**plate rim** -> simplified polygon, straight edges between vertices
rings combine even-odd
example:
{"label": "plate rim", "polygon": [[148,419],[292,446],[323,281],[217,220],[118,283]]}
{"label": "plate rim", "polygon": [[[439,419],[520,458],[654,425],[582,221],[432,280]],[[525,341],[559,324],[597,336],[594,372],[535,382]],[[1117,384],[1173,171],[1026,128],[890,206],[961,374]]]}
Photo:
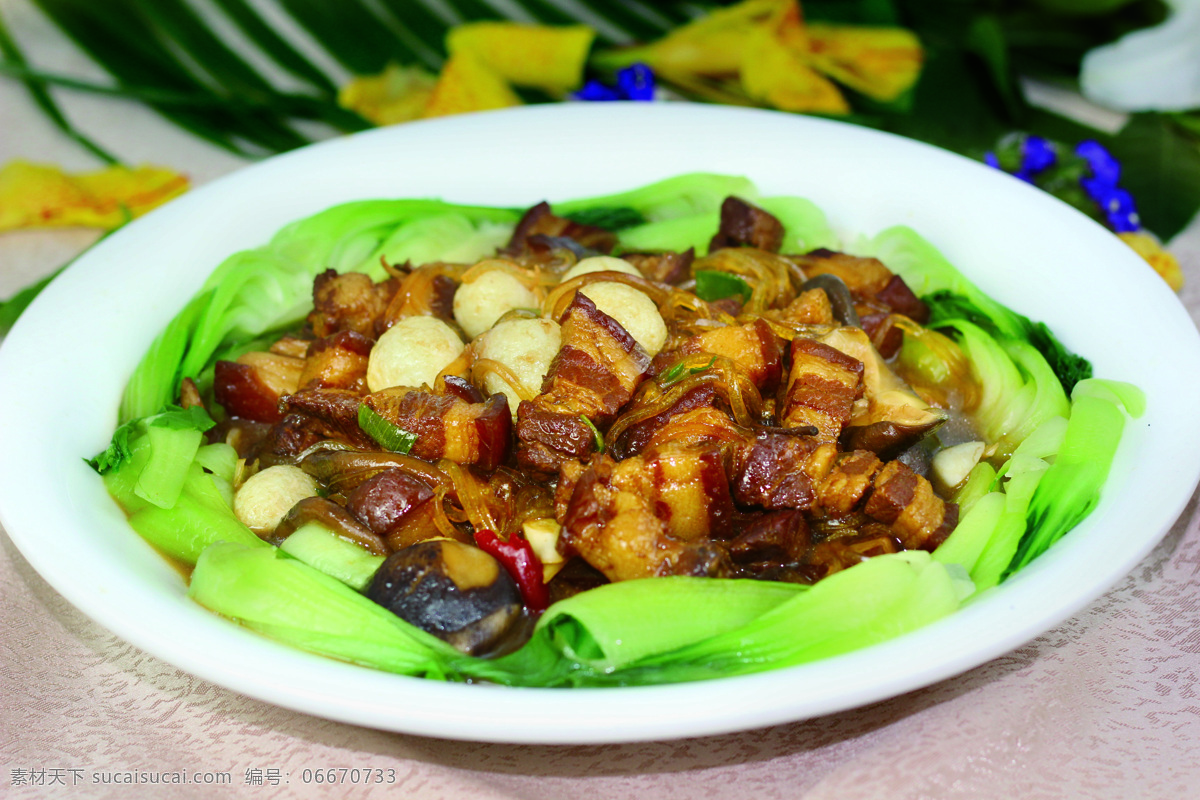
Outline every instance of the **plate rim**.
{"label": "plate rim", "polygon": [[[338,706],[334,698],[323,698],[311,682],[299,695],[274,681],[257,681],[242,669],[203,662],[201,672],[186,647],[167,647],[149,631],[109,612],[116,610],[85,595],[59,549],[39,541],[29,522],[28,503],[14,492],[0,490],[0,519],[22,555],[56,590],[96,622],[127,641],[181,669],[232,690],[288,708],[336,720],[408,733],[492,742],[576,744],[643,741],[722,733],[812,717],[884,699],[961,673],[1025,643],[1072,616],[1128,573],[1156,545],[1185,507],[1200,477],[1200,461],[1193,461],[1189,489],[1167,510],[1160,509],[1158,530],[1122,552],[1123,559],[1110,565],[1099,592],[1096,579],[1032,628],[1013,630],[983,646],[961,647],[934,665],[912,665],[904,655],[983,614],[984,601],[898,639],[811,664],[719,680],[721,690],[735,700],[780,684],[780,674],[823,674],[825,680],[862,675],[866,655],[905,665],[903,674],[861,689],[852,699],[844,694],[802,704],[775,701],[749,715],[728,704],[694,717],[640,720],[637,730],[606,714],[616,692],[644,701],[647,693],[681,715],[689,707],[702,708],[712,682],[613,689],[513,689],[439,684],[347,665],[270,642],[194,606],[211,623],[232,627],[254,657],[295,661],[326,681],[354,677],[372,685],[380,680],[418,682],[412,692],[442,700],[446,690],[500,692],[492,698],[512,715],[485,725],[427,707],[420,717],[395,720],[362,703]],[[476,134],[540,124],[568,126],[602,116],[630,121],[693,119],[712,124],[733,119],[732,127],[773,125],[887,142],[909,152],[934,152],[937,160],[986,168],[931,146],[839,123],[762,111],[700,106],[638,106],[618,104],[601,109],[584,105],[527,108],[417,123],[398,128],[376,130],[316,145],[256,164],[202,186],[114,235],[80,260],[30,308],[0,347],[0,374],[11,379],[0,382],[0,430],[11,426],[16,406],[14,371],[38,322],[74,287],[97,279],[88,271],[136,244],[153,225],[160,227],[212,197],[235,191],[243,183],[289,169],[296,163],[342,158],[342,152],[393,140],[420,140],[444,132]],[[519,714],[524,700],[547,693],[560,705],[565,691],[570,693],[565,704],[596,711],[607,723],[582,727],[578,722]],[[1020,587],[1023,597],[1055,580],[1051,568],[1065,557],[1058,546],[1000,588],[1016,605]],[[1178,302],[1179,312],[1191,327],[1192,339],[1177,348],[1200,367],[1200,336]],[[1003,189],[1039,206],[1043,196],[1035,189],[1014,186]],[[171,578],[142,558],[129,568],[149,569],[159,587]],[[0,464],[0,487],[15,479],[13,466]],[[84,505],[97,499],[85,491],[71,498]],[[161,558],[138,539],[136,543],[155,559]],[[998,175],[985,181],[1000,187]],[[169,318],[176,309],[158,309]],[[1095,515],[1083,524],[1091,529]]]}

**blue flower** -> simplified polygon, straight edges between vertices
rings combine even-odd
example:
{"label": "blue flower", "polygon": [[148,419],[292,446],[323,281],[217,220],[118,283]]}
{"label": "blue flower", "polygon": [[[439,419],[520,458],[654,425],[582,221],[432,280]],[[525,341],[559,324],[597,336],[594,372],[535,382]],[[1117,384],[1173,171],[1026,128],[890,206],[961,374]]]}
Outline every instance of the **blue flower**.
{"label": "blue flower", "polygon": [[1128,191],[1115,187],[1111,187],[1106,190],[1092,195],[1104,214],[1111,228],[1118,233],[1134,232],[1140,229],[1140,220],[1132,196]]}
{"label": "blue flower", "polygon": [[574,98],[583,101],[601,102],[608,101],[614,101],[624,99],[621,94],[617,89],[610,87],[597,80],[590,80],[578,91],[573,94]]}
{"label": "blue flower", "polygon": [[1098,206],[1112,229],[1118,233],[1133,232],[1140,229],[1140,221],[1132,195],[1118,186],[1121,172],[1120,162],[1101,144],[1093,140],[1087,140],[1078,145],[1075,152],[1089,167],[1091,174],[1080,179],[1080,185]]}
{"label": "blue flower", "polygon": [[629,67],[621,70],[617,74],[617,81],[618,89],[624,94],[627,99],[637,101],[653,101],[655,92],[655,77],[653,72],[646,64],[636,63]]}
{"label": "blue flower", "polygon": [[650,101],[654,99],[656,82],[653,71],[644,64],[638,63],[618,71],[616,78],[617,85],[613,87],[596,80],[589,81],[573,96],[577,100],[599,102],[627,100],[638,101]]}
{"label": "blue flower", "polygon": [[1022,157],[1021,172],[1031,175],[1039,173],[1053,166],[1057,161],[1057,153],[1053,144],[1041,137],[1030,135],[1025,138],[1022,147]]}
{"label": "blue flower", "polygon": [[1076,154],[1083,158],[1091,170],[1096,184],[1114,187],[1120,182],[1121,165],[1111,153],[1097,141],[1087,140],[1080,143],[1075,149]]}

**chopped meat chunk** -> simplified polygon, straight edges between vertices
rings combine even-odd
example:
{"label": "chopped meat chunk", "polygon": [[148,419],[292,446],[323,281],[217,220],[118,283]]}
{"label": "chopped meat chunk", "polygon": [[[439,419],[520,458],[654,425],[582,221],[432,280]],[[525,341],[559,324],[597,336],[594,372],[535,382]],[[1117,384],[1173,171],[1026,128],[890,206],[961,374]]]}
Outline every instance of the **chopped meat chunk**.
{"label": "chopped meat chunk", "polygon": [[399,469],[387,469],[364,481],[347,496],[345,507],[356,519],[380,537],[387,536],[422,505],[433,498],[433,491],[426,483]]}
{"label": "chopped meat chunk", "polygon": [[729,569],[721,549],[707,543],[710,537],[728,534],[735,517],[722,455],[715,449],[666,446],[617,463],[606,455],[596,456],[577,479],[564,519],[563,544],[613,581],[672,574],[724,575]]}
{"label": "chopped meat chunk", "polygon": [[626,253],[621,256],[639,269],[644,276],[650,280],[662,283],[677,284],[688,278],[695,256],[693,247],[683,252],[648,253]]}
{"label": "chopped meat chunk", "polygon": [[729,358],[750,377],[755,386],[765,393],[774,391],[780,381],[782,373],[782,353],[778,338],[765,321],[757,319],[748,324],[720,327],[686,339],[676,351],[676,355],[683,356],[702,352]]}
{"label": "chopped meat chunk", "polygon": [[811,535],[805,514],[798,510],[782,510],[763,515],[754,521],[727,546],[733,563],[741,567],[748,567],[751,572],[760,571],[771,563],[782,564],[796,563],[803,559],[811,544]]}
{"label": "chopped meat chunk", "polygon": [[427,315],[449,320],[453,320],[453,303],[458,284],[444,273],[441,266],[426,266],[414,270],[404,276],[377,323],[377,334],[381,334],[402,319],[410,316]]}
{"label": "chopped meat chunk", "polygon": [[874,453],[867,451],[854,451],[840,457],[832,469],[820,484],[818,490],[818,503],[822,510],[831,516],[844,516],[859,508],[871,487],[874,477],[883,465]]}
{"label": "chopped meat chunk", "polygon": [[833,275],[841,279],[855,296],[861,298],[872,298],[887,285],[893,276],[892,272],[877,259],[858,257],[825,249],[818,249],[804,255],[792,258],[808,278],[824,274]]}
{"label": "chopped meat chunk", "polygon": [[453,395],[439,395],[397,387],[367,395],[363,400],[365,405],[396,426],[417,436],[410,454],[429,461],[445,458],[459,464],[476,464],[486,470],[494,469],[506,460],[511,438],[511,417],[505,395],[495,395],[483,403],[469,403]]}
{"label": "chopped meat chunk", "polygon": [[233,417],[261,422],[277,422],[280,418],[278,407],[279,396],[265,383],[253,368],[247,365],[228,361],[217,361],[214,368],[214,394],[216,402],[224,408],[227,414]]}
{"label": "chopped meat chunk", "polygon": [[519,440],[518,461],[521,465],[547,473],[555,473],[564,460],[583,458],[595,449],[594,434],[585,417],[601,430],[607,427],[647,373],[650,359],[629,333],[580,291],[565,312],[562,324],[562,346],[551,364],[539,395],[531,401],[522,401],[518,408],[517,431]]}
{"label": "chopped meat chunk", "polygon": [[930,316],[930,308],[914,294],[903,279],[898,275],[893,275],[887,284],[875,294],[875,299],[887,306],[893,311],[904,315],[921,324],[928,323]]}
{"label": "chopped meat chunk", "polygon": [[719,230],[708,245],[710,252],[721,248],[747,246],[771,252],[778,252],[783,242],[784,229],[780,221],[768,212],[733,196],[725,198],[721,208]]}
{"label": "chopped meat chunk", "polygon": [[298,388],[313,389],[343,389],[359,393],[366,392],[366,375],[370,351],[373,344],[372,340],[354,331],[346,330],[313,342],[310,347],[298,380]]}
{"label": "chopped meat chunk", "polygon": [[335,270],[329,269],[315,278],[313,292],[314,308],[307,318],[316,337],[323,338],[339,331],[351,330],[368,337],[375,337],[377,321],[386,310],[391,292],[387,284],[375,285],[366,274],[353,272],[339,275]]}
{"label": "chopped meat chunk", "polygon": [[852,416],[854,401],[862,396],[864,364],[828,345],[808,339],[798,338],[793,340],[791,347],[792,363],[782,405],[783,427],[816,426],[823,441],[836,441]]}
{"label": "chopped meat chunk", "polygon": [[875,475],[873,490],[864,508],[867,515],[889,526],[906,549],[933,550],[947,538],[957,525],[959,512],[957,504],[945,502],[934,493],[930,482],[899,461],[890,461]]}
{"label": "chopped meat chunk", "polygon": [[832,468],[837,454],[836,444],[821,441],[813,437],[766,431],[761,431],[751,444],[744,447],[737,455],[734,473],[733,492],[738,503],[744,506],[755,506],[767,509],[811,509],[817,501],[817,488]]}
{"label": "chopped meat chunk", "polygon": [[280,411],[284,414],[301,414],[311,419],[317,429],[322,431],[327,437],[339,440],[367,450],[379,450],[378,445],[358,426],[358,410],[362,399],[356,392],[336,389],[307,389],[285,397],[280,402]]}
{"label": "chopped meat chunk", "polygon": [[683,393],[674,404],[660,413],[631,425],[622,432],[612,446],[614,455],[618,458],[624,458],[639,453],[654,440],[660,438],[659,434],[674,418],[695,410],[712,408],[718,397],[716,390],[711,384],[702,384]]}
{"label": "chopped meat chunk", "polygon": [[777,312],[778,318],[782,322],[797,325],[830,325],[834,323],[834,316],[829,296],[823,289],[815,288],[803,292],[785,307]]}
{"label": "chopped meat chunk", "polygon": [[509,242],[502,252],[508,256],[519,257],[530,248],[529,238],[536,236],[571,239],[585,248],[603,253],[611,252],[617,241],[617,235],[600,227],[580,224],[553,214],[548,203],[543,202],[531,207],[522,217],[516,226]]}

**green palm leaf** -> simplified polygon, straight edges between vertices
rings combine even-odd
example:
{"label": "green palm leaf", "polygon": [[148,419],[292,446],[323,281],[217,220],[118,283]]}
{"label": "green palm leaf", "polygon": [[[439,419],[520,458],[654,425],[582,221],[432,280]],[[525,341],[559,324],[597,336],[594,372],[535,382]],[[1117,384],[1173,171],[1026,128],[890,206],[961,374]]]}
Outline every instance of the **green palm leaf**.
{"label": "green palm leaf", "polygon": [[[391,63],[439,69],[446,57],[444,40],[450,27],[461,22],[502,19],[555,25],[595,24],[600,43],[613,45],[656,38],[691,14],[673,4],[654,4],[640,0],[511,0],[500,7],[484,0],[175,0],[33,0],[48,17],[115,80],[111,86],[31,69],[10,37],[0,29],[0,71],[24,81],[43,111],[63,130],[105,161],[113,159],[70,125],[45,89],[49,85],[127,97],[147,103],[170,121],[222,147],[244,155],[280,152],[309,142],[292,124],[297,120],[316,120],[342,131],[360,130],[370,124],[336,104],[338,78],[315,65],[315,55],[267,22],[273,17],[287,16],[329,56],[354,75],[373,75]],[[220,37],[208,20],[221,16],[244,34],[244,44],[255,52],[240,51]],[[305,85],[303,92],[286,91],[252,65],[265,61]]]}

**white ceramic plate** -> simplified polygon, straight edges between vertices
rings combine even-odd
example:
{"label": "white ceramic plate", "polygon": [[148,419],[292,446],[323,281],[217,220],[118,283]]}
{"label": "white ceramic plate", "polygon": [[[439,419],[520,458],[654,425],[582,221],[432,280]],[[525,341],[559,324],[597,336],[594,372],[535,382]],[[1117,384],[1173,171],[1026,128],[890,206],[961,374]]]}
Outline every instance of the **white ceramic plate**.
{"label": "white ceramic plate", "polygon": [[[0,350],[0,520],[27,559],[68,600],[117,635],[186,671],[252,697],[327,718],[396,731],[485,741],[571,743],[644,740],[718,733],[810,717],[872,702],[955,675],[1020,645],[1074,614],[1135,566],[1180,514],[1200,472],[1200,419],[1193,410],[1200,383],[1200,337],[1175,297],[1130,250],[1084,216],[1021,182],[935,148],[847,125],[766,112],[688,105],[581,104],[523,109],[406,125],[345,138],[272,159],[195,190],[116,234],[82,258],[31,307]],[[802,195],[819,203],[839,232],[869,235],[896,223],[912,225],[992,296],[1053,327],[1067,346],[1092,359],[1097,375],[1134,382],[1149,396],[1146,416],[1129,424],[1100,506],[1085,522],[1032,565],[968,609],[897,640],[826,661],[754,676],[652,688],[543,690],[442,684],[361,669],[278,645],[211,614],[187,599],[183,579],[134,533],[83,460],[107,446],[126,379],[152,339],[227,254],[263,243],[284,224],[346,200],[383,197],[440,197],[451,201],[515,206],[613,192],[697,169],[749,176],[765,194]]]}

